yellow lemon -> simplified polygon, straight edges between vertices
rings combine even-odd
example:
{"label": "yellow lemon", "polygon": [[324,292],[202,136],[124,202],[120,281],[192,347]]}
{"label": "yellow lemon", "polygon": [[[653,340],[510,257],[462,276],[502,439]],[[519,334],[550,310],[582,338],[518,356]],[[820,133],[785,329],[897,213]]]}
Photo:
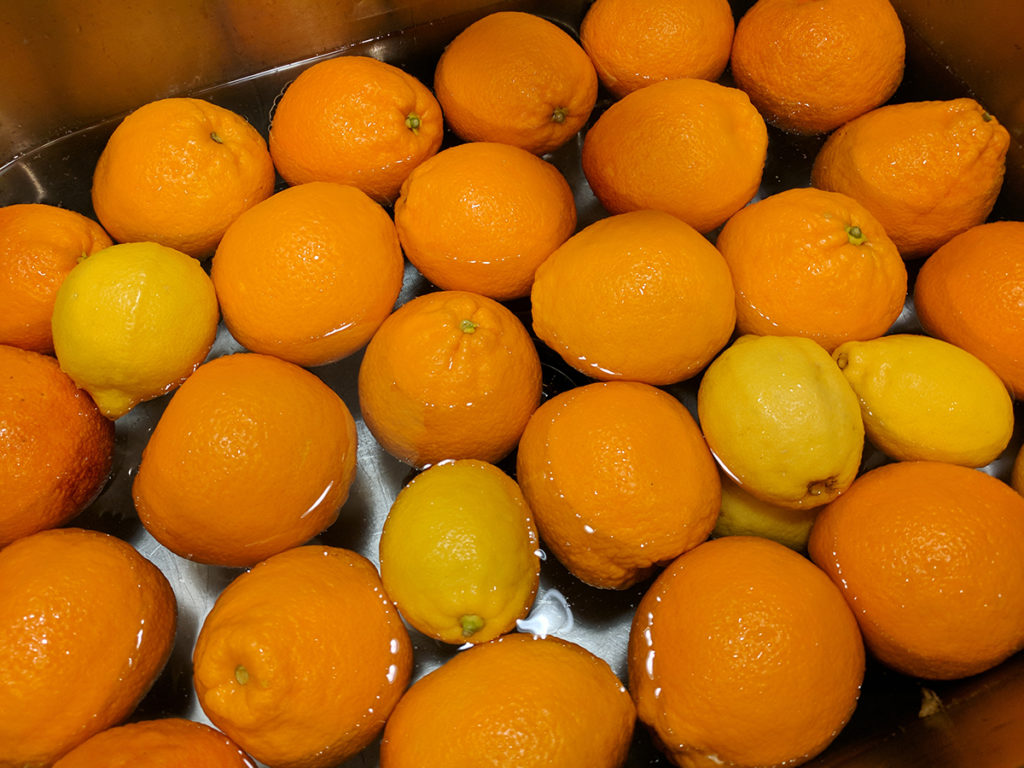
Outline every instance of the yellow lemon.
{"label": "yellow lemon", "polygon": [[487,642],[514,628],[517,620],[526,616],[535,598],[539,581],[540,561],[537,532],[528,507],[516,482],[494,465],[477,460],[463,459],[438,463],[418,474],[399,492],[385,520],[379,542],[380,570],[385,590],[409,624],[427,636],[452,644]]}
{"label": "yellow lemon", "polygon": [[750,494],[723,473],[721,509],[711,537],[719,537],[733,535],[752,535],[770,539],[798,551],[805,550],[812,526],[820,507],[810,507],[794,509],[767,502]]}
{"label": "yellow lemon", "polygon": [[706,439],[721,468],[750,494],[770,503],[792,508],[809,508],[824,505],[848,488],[858,473],[864,442],[864,430],[858,398],[830,355],[817,343],[804,337],[744,335],[732,343],[705,370],[697,395],[698,417]]}
{"label": "yellow lemon", "polygon": [[83,259],[70,271],[57,292],[52,318],[54,349],[61,368],[92,397],[105,416],[115,420],[139,403],[173,390],[189,376],[208,354],[216,335],[219,313],[213,282],[196,259],[176,250],[150,242],[115,244]]}
{"label": "yellow lemon", "polygon": [[974,467],[986,466],[1008,446],[1014,423],[1012,398],[999,377],[984,363],[972,354],[948,342],[922,335],[897,334],[866,341],[850,341],[836,348],[832,355],[859,398],[868,439],[889,457],[898,460],[934,460]]}

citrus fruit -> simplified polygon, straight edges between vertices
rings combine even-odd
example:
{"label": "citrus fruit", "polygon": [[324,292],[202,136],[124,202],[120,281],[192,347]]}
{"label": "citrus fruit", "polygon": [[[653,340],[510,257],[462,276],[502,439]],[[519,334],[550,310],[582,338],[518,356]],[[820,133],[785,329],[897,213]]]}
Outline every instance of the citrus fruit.
{"label": "citrus fruit", "polygon": [[864,649],[856,621],[838,589],[805,557],[778,543],[760,537],[732,536],[708,541],[676,559],[656,580],[637,606],[629,636],[628,653],[629,688],[637,706],[639,720],[647,725],[668,757],[678,765],[779,766],[804,763],[828,746],[848,721],[858,700],[865,664]]}
{"label": "citrus fruit", "polygon": [[1019,493],[1024,495],[1024,451],[1020,447],[1016,447],[1013,462],[1011,465],[1011,471],[1009,481],[1012,487]]}
{"label": "citrus fruit", "polygon": [[92,203],[100,223],[119,242],[153,241],[201,259],[211,254],[227,227],[240,213],[271,194],[275,180],[274,167],[264,139],[241,115],[204,100],[189,98],[168,98],[150,102],[134,110],[115,128],[97,162],[92,181]]}
{"label": "citrus fruit", "polygon": [[177,250],[149,242],[117,244],[96,252],[71,270],[57,291],[52,320],[54,351],[62,369],[93,398],[106,417],[116,420],[141,402],[163,395],[179,386],[207,356],[216,335],[219,311],[214,285],[198,261]]}
{"label": "citrus fruit", "polygon": [[834,360],[819,344],[801,336],[743,336],[739,338],[708,366],[699,386],[697,401],[698,418],[708,444],[724,471],[749,493],[765,501],[790,508],[808,508],[822,506],[848,488],[858,473],[864,442],[864,429],[858,398]]}
{"label": "citrus fruit", "polygon": [[57,289],[70,270],[83,258],[112,244],[111,239],[98,223],[76,212],[45,204],[14,204],[0,207],[0,306],[5,307],[0,319],[0,343],[42,353],[53,352],[51,318]]}
{"label": "citrus fruit", "polygon": [[631,93],[609,106],[586,132],[582,150],[582,166],[587,182],[600,203],[611,215],[641,209],[657,209],[672,213],[704,234],[716,228],[754,197],[761,182],[767,151],[767,130],[764,121],[742,90],[697,78],[679,78],[654,83]]}
{"label": "citrus fruit", "polygon": [[358,394],[362,418],[373,436],[388,453],[413,466],[422,467],[447,459],[473,458],[494,463],[512,452],[528,419],[540,401],[542,384],[539,356],[526,328],[507,307],[488,297],[465,291],[434,291],[409,300],[386,319],[366,347],[358,375]]}
{"label": "citrus fruit", "polygon": [[589,56],[568,32],[541,16],[519,11],[500,11],[487,15],[468,25],[444,49],[435,68],[433,86],[448,125],[462,140],[500,142],[517,146],[539,155],[555,150],[568,142],[585,125],[596,102],[598,78]]}
{"label": "citrus fruit", "polygon": [[711,535],[715,538],[725,536],[743,535],[758,536],[769,539],[801,552],[805,550],[812,524],[821,507],[791,508],[765,501],[749,493],[739,484],[723,472],[721,476],[721,508]]}
{"label": "citrus fruit", "polygon": [[367,559],[347,549],[310,545],[293,548],[268,558],[236,578],[220,594],[202,623],[193,654],[193,681],[201,707],[212,722],[255,759],[278,768],[324,768],[337,765],[366,747],[379,734],[410,679],[413,653],[406,628],[382,589],[377,571]]}
{"label": "citrus fruit", "polygon": [[532,326],[539,339],[559,354],[566,363],[590,377],[601,380],[630,379],[663,386],[696,376],[728,341],[735,326],[735,293],[727,264],[716,248],[690,225],[663,211],[642,210],[601,218],[568,239],[537,270],[531,294]]}
{"label": "citrus fruit", "polygon": [[649,576],[655,569],[708,538],[719,510],[720,482],[715,463],[692,415],[678,399],[661,389],[638,382],[596,382],[567,390],[544,402],[530,418],[517,451],[517,478],[538,525],[542,541],[578,579],[597,587],[623,589]]}
{"label": "citrus fruit", "polygon": [[380,768],[410,768],[423,765],[424,755],[440,765],[461,768],[486,764],[506,768],[536,768],[555,765],[565,768],[615,768],[625,761],[635,723],[635,710],[627,692],[605,661],[578,645],[552,636],[543,637],[514,633],[466,650],[415,682],[399,702],[385,728],[380,753]]}
{"label": "citrus fruit", "polygon": [[1001,189],[1005,170],[1005,159],[1010,139],[1008,131],[976,101],[967,97],[942,101],[919,101],[885,105],[870,111],[841,126],[829,136],[813,160],[812,183],[817,187],[850,195],[875,215],[906,260],[927,256],[953,236],[986,220]]}
{"label": "citrus fruit", "polygon": [[849,196],[808,187],[790,189],[759,199],[737,212],[724,224],[715,244],[729,265],[736,293],[737,329],[742,333],[807,336],[830,351],[848,339],[872,339],[885,333],[902,313],[907,293],[907,271],[898,249],[872,214]]}
{"label": "citrus fruit", "polygon": [[314,181],[328,181],[356,186],[379,203],[392,203],[405,177],[416,165],[440,149],[444,121],[436,98],[424,84],[400,68],[368,56],[351,55],[322,60],[307,68],[286,88],[273,113],[269,134],[269,149],[278,173],[291,185]]}
{"label": "citrus fruit", "polygon": [[444,149],[415,168],[404,183],[394,209],[395,224],[404,252],[412,264],[432,283],[441,289],[473,291],[501,301],[528,296],[536,268],[574,232],[577,220],[573,192],[567,180],[553,165],[521,148],[506,144],[480,141],[457,145]]}
{"label": "citrus fruit", "polygon": [[148,440],[131,490],[140,521],[155,539],[179,556],[209,564],[237,567],[248,567],[271,555],[307,541],[334,523],[347,496],[356,471],[356,434],[354,420],[342,399],[313,373],[278,358],[252,353],[238,353],[214,359],[199,368],[172,397]]}
{"label": "citrus fruit", "polygon": [[211,263],[211,274],[225,323],[234,338],[251,351],[271,354],[304,366],[315,366],[341,359],[362,348],[385,317],[392,311],[402,285],[404,261],[394,224],[385,209],[356,187],[328,182],[312,182],[284,189],[245,212],[228,229]]}
{"label": "citrus fruit", "polygon": [[389,510],[379,537],[380,573],[385,590],[407,622],[427,636],[452,644],[487,642],[515,628],[517,620],[527,616],[538,589],[540,566],[536,528],[530,511],[516,482],[496,466],[470,458],[437,463],[417,475],[400,490]]}
{"label": "citrus fruit", "polygon": [[933,679],[953,679],[983,672],[1024,647],[1024,574],[1020,567],[1024,553],[1024,498],[1003,482],[978,470],[943,462],[913,461],[887,464],[862,474],[845,494],[824,508],[816,519],[807,548],[812,559],[831,576],[853,608],[869,650],[883,663],[907,675]]}
{"label": "citrus fruit", "polygon": [[169,657],[176,630],[176,601],[166,577],[128,543],[107,534],[78,528],[47,530],[21,538],[0,551],[0,656],[6,669],[0,691],[0,742],[3,746],[2,766],[48,765],[92,735],[126,719],[150,689]]}

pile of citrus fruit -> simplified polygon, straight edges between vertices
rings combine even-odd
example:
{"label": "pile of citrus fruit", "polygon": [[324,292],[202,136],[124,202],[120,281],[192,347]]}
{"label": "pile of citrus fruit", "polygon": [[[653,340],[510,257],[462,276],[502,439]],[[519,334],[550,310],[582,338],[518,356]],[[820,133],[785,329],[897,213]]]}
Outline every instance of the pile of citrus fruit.
{"label": "pile of citrus fruit", "polygon": [[[739,13],[725,0],[593,0],[570,25],[520,10],[485,13],[450,38],[423,78],[393,62],[351,52],[305,63],[261,127],[203,97],[165,97],[119,119],[96,163],[87,212],[27,200],[0,208],[0,764],[0,768],[205,765],[331,768],[376,749],[380,766],[622,766],[643,739],[676,766],[798,766],[827,749],[855,713],[870,665],[929,682],[985,673],[1024,647],[1024,464],[1015,435],[1015,402],[1024,396],[1024,221],[991,218],[1003,182],[1009,132],[973,98],[918,101],[895,97],[904,75],[904,30],[888,0],[758,0]],[[573,639],[571,620],[546,633],[531,619],[556,567],[581,595],[633,595],[617,664]],[[774,144],[795,136],[818,143],[804,182],[777,190],[765,182]],[[192,710],[139,706],[165,685],[171,657],[183,658]],[[185,573],[214,591],[203,612],[184,611]],[[119,504],[141,533],[119,537],[95,510]],[[136,463],[125,441],[137,423],[147,424]],[[431,669],[419,654],[432,647],[444,658]],[[379,482],[385,465],[398,490]]]}

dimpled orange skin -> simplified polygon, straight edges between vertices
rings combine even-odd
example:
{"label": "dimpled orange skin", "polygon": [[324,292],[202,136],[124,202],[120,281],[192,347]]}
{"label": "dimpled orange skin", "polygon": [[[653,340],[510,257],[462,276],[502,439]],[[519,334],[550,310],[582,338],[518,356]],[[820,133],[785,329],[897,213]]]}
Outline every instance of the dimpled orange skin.
{"label": "dimpled orange skin", "polygon": [[800,765],[825,749],[848,721],[858,701],[866,657],[857,624],[838,589],[805,557],[774,541],[754,536],[730,536],[706,542],[678,558],[659,576],[638,605],[630,631],[628,649],[629,688],[637,706],[639,719],[651,729],[654,739],[674,764],[687,767]]}
{"label": "dimpled orange skin", "polygon": [[408,685],[412,668],[412,646],[405,626],[384,592],[374,564],[355,552],[333,547],[310,545],[294,548],[267,559],[238,577],[221,593],[201,627],[193,654],[194,684],[202,708],[213,723],[256,759],[277,768],[322,768],[338,765],[365,748],[377,735]]}
{"label": "dimpled orange skin", "polygon": [[45,766],[96,733],[123,721],[137,706],[164,668],[174,641],[177,613],[174,593],[164,575],[128,543],[107,534],[75,527],[40,532],[16,541],[0,551],[0,657],[7,670],[0,683],[0,739],[2,768]]}

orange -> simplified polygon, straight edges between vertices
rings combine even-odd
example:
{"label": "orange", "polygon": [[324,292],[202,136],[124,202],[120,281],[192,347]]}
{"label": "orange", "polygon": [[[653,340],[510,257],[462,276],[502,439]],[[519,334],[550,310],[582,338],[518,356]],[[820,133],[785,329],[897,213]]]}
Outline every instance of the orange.
{"label": "orange", "polygon": [[809,555],[841,589],[855,613],[869,650],[883,663],[909,676],[950,680],[988,670],[1024,646],[1024,499],[1005,483],[978,470],[932,460],[890,463],[862,474],[844,495],[827,505],[817,516],[808,545]]}
{"label": "orange", "polygon": [[322,768],[338,765],[364,748],[378,735],[411,677],[412,653],[410,638],[396,610],[383,592],[378,573],[369,561],[351,550],[312,545],[293,548],[261,562],[225,587],[201,626],[193,654],[194,684],[200,704],[211,721],[258,761],[280,768]]}
{"label": "orange", "polygon": [[533,330],[537,336],[571,366],[595,380],[630,379],[662,386],[693,377],[726,345],[735,327],[735,294],[728,266],[719,251],[693,228],[668,213],[646,209],[599,219],[562,244],[537,270],[531,296]]}
{"label": "orange", "polygon": [[368,344],[358,372],[358,392],[361,415],[370,432],[388,453],[417,468],[448,459],[472,458],[494,463],[512,452],[529,418],[540,402],[542,383],[539,356],[526,328],[508,308],[494,300],[478,294],[461,291],[434,291],[409,300],[388,317]]}
{"label": "orange", "polygon": [[752,199],[760,185],[767,153],[767,129],[764,121],[742,90],[697,78],[682,78],[654,83],[629,94],[605,109],[585,135],[582,151],[582,166],[587,182],[603,207],[611,214],[649,208],[670,212],[703,233],[711,232]]}
{"label": "orange", "polygon": [[617,98],[655,81],[685,77],[692,77],[715,81],[722,75],[729,60],[735,25],[729,0],[699,0],[682,3],[672,0],[595,0],[586,11],[580,26],[580,43],[592,59],[601,83]]}
{"label": "orange", "polygon": [[514,634],[465,650],[413,684],[396,707],[385,728],[380,755],[380,768],[419,768],[427,755],[430,763],[455,768],[487,765],[499,768],[615,768],[624,764],[635,724],[635,710],[627,692],[605,661],[578,645],[559,638]]}
{"label": "orange", "polygon": [[443,132],[443,116],[433,93],[416,78],[397,67],[367,56],[342,56],[317,62],[301,73],[286,89],[273,114],[269,134],[269,149],[278,173],[291,185],[314,181],[329,181],[356,186],[381,204],[393,202],[405,177],[416,165],[439,150]]}
{"label": "orange", "polygon": [[675,560],[645,593],[634,615],[628,646],[629,689],[637,705],[639,719],[648,726],[670,760],[678,766],[766,766],[799,765],[824,750],[846,724],[856,706],[866,661],[858,626],[840,591],[808,559],[775,541],[753,536],[731,536],[706,542]]}
{"label": "orange", "polygon": [[273,164],[264,139],[255,128],[237,113],[198,98],[165,98],[146,104],[132,112],[115,128],[96,165],[92,186],[92,202],[100,224],[119,242],[152,241],[202,259],[210,255],[230,223],[245,210],[271,194],[276,180]]}
{"label": "orange", "polygon": [[769,122],[787,131],[803,134],[823,134],[888,101],[902,81],[906,46],[901,20],[889,0],[758,0],[742,15],[736,27],[730,59],[731,72],[738,87],[744,90]]}
{"label": "orange", "polygon": [[676,397],[651,385],[635,382],[599,382],[570,389],[544,402],[532,416],[523,434],[517,454],[517,478],[536,520],[542,541],[577,578],[596,587],[623,589],[647,577],[657,568],[705,540],[715,524],[721,501],[721,485],[715,462],[692,415]]}
{"label": "orange", "polygon": [[7,671],[0,689],[0,745],[0,767],[46,766],[93,735],[126,719],[152,686],[169,657],[176,630],[176,601],[165,575],[127,543],[104,533],[75,528],[43,531],[20,539],[0,551],[0,653]]}
{"label": "orange", "polygon": [[356,187],[326,182],[311,182],[280,191],[240,216],[228,229],[212,260],[211,273],[225,324],[235,339],[251,351],[274,355],[304,366],[318,366],[347,356],[364,346],[381,322],[392,310],[402,285],[404,261],[394,224],[385,209]]}
{"label": "orange", "polygon": [[66,274],[83,258],[112,244],[111,239],[98,223],[76,212],[45,204],[14,204],[0,207],[0,306],[5,307],[0,317],[0,343],[43,353],[52,353],[53,347],[50,320],[57,291]]}
{"label": "orange", "polygon": [[540,155],[561,147],[577,134],[587,121],[596,102],[598,78],[589,56],[570,34],[552,22],[535,14],[517,11],[500,11],[484,16],[463,29],[445,48],[435,68],[433,86],[448,125],[460,138],[469,141],[489,141],[511,144]]}
{"label": "orange", "polygon": [[812,169],[813,186],[853,196],[875,216],[906,259],[925,257],[955,235],[984,221],[991,211],[1003,183],[1006,155],[1010,139],[1008,131],[974,99],[962,98],[944,101],[921,101],[884,105],[846,123],[830,135],[815,157]]}
{"label": "orange", "polygon": [[102,731],[81,744],[54,764],[54,768],[177,768],[187,765],[191,768],[251,768],[252,762],[229,738],[205,724],[177,717],[166,717],[133,722]]}
{"label": "orange", "polygon": [[0,344],[0,516],[0,548],[23,536],[62,525],[77,516],[101,491],[110,474],[114,443],[114,424],[102,415],[87,393],[77,388],[53,357]]}
{"label": "orange", "polygon": [[519,147],[492,142],[472,142],[446,148],[414,169],[404,184],[394,209],[395,223],[404,252],[410,261],[433,285],[446,290],[470,290],[501,301],[528,296],[536,268],[575,231],[577,219],[573,192],[566,179],[556,167]]}
{"label": "orange", "polygon": [[968,351],[986,363],[1004,382],[1015,398],[1024,398],[1024,252],[1024,221],[999,221],[978,225],[956,236],[940,248],[923,263],[915,283],[914,302],[918,317],[926,331]]}
{"label": "orange", "polygon": [[172,397],[147,442],[131,492],[140,520],[153,537],[177,555],[203,563],[244,568],[280,551],[304,543],[334,523],[354,480],[357,439],[353,417],[340,397],[311,372],[280,359],[255,353],[239,353],[215,359],[201,366]]}
{"label": "orange", "polygon": [[883,335],[902,313],[907,293],[907,271],[899,252],[875,217],[851,197],[804,186],[793,188],[765,197],[741,209],[726,222],[715,243],[729,265],[736,293],[737,327],[741,333],[807,336],[830,351],[849,340],[867,340]]}

